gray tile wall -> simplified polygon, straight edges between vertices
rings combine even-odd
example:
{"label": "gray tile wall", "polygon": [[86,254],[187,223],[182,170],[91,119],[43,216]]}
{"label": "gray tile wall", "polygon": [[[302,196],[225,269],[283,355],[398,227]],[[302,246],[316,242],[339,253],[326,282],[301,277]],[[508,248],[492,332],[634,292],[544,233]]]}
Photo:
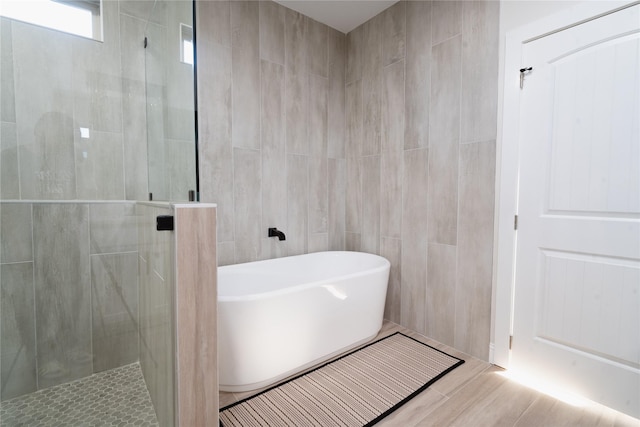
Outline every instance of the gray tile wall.
{"label": "gray tile wall", "polygon": [[[489,344],[497,90],[499,2],[489,1],[401,1],[346,36],[272,2],[217,2],[199,3],[198,15],[209,29],[199,38],[200,160],[202,201],[218,202],[218,260],[221,265],[329,249],[357,250],[382,254],[393,262],[385,314],[386,318],[487,360]],[[266,238],[266,229],[274,225],[287,234],[286,243]]]}
{"label": "gray tile wall", "polygon": [[[175,410],[174,404],[175,340],[175,332],[173,328],[174,284],[175,278],[173,232],[158,232],[155,227],[157,215],[172,215],[173,211],[169,206],[151,205],[139,203],[136,207],[137,227],[136,237],[140,248],[137,256],[139,280],[139,353],[140,363],[148,390],[161,426],[174,426]],[[122,313],[121,317],[125,317],[127,313]]]}
{"label": "gray tile wall", "polygon": [[0,203],[0,298],[2,306],[0,340],[0,372],[1,400],[7,399],[137,361],[138,357],[138,278],[135,203]]}
{"label": "gray tile wall", "polygon": [[499,3],[494,1],[402,1],[346,35],[346,215],[345,228],[347,249],[378,253],[392,261],[392,267],[385,316],[391,320],[480,358],[488,360],[491,302],[496,121],[498,63],[498,29]]}
{"label": "gray tile wall", "polygon": [[[179,22],[191,23],[191,5],[187,2],[159,2],[154,9],[152,3],[123,0],[103,2],[104,42],[99,42],[4,18],[0,19],[1,88],[0,123],[1,138],[0,157],[0,200],[146,200],[151,189],[159,199],[187,200],[188,189],[195,189],[195,156],[193,108],[193,68],[179,61]],[[142,43],[145,36],[149,36],[149,48],[145,52]],[[89,129],[88,137],[81,135],[80,128]]]}
{"label": "gray tile wall", "polygon": [[[345,89],[346,35],[271,1],[217,1],[197,3],[197,14],[203,30],[198,33],[198,80],[201,201],[218,204],[218,263],[222,265],[330,249],[341,250],[345,248],[345,183],[347,167],[345,156]],[[268,227],[277,227],[287,235],[286,242],[267,237]],[[379,175],[379,166],[366,171]]]}

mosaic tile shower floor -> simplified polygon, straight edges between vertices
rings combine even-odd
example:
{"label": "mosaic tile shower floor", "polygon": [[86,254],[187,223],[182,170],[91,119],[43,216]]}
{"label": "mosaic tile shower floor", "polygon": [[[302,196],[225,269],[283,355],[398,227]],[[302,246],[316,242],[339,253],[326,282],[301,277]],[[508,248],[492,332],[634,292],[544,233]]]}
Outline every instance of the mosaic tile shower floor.
{"label": "mosaic tile shower floor", "polygon": [[105,426],[158,426],[158,424],[151,400],[145,384],[140,365],[136,363],[100,373],[83,379],[42,390],[0,403],[0,423],[1,427],[64,426],[74,427]]}

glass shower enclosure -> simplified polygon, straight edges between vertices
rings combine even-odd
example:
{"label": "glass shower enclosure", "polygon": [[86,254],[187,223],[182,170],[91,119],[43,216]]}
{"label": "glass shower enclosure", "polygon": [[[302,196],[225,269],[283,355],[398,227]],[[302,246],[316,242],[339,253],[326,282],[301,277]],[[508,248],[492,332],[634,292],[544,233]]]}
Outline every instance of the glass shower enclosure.
{"label": "glass shower enclosure", "polygon": [[[141,201],[155,200],[185,201],[196,192],[196,150],[194,117],[193,10],[192,1],[166,0],[144,1],[115,0],[43,1],[90,7],[92,20],[101,24],[91,37],[74,35],[4,16],[0,17],[0,424],[4,426],[35,423],[39,425],[100,425],[126,417],[140,417],[142,425],[174,425],[172,310],[166,296],[171,283],[169,235],[144,239]],[[105,390],[116,390],[112,402]],[[135,408],[134,413],[125,413],[127,406]],[[122,405],[122,397],[127,396],[129,404]],[[158,277],[149,285],[148,277]],[[157,247],[149,249],[149,240]]]}

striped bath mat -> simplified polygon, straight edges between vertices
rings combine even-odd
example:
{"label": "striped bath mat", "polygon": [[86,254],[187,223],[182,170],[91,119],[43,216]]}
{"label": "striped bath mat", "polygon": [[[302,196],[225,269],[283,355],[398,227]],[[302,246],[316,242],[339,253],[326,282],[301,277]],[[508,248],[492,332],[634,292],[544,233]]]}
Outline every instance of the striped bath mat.
{"label": "striped bath mat", "polygon": [[357,427],[373,425],[418,394],[447,373],[465,362],[461,359],[451,356],[401,333],[395,333],[315,369],[256,395],[220,409],[220,424],[224,427],[284,426],[307,427],[317,426],[326,427],[336,426]]}

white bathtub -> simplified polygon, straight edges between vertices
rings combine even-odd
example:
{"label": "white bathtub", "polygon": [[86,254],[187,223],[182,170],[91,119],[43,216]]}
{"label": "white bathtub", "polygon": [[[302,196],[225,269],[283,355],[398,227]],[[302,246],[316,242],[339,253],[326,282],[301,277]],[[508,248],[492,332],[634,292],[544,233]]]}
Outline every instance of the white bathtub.
{"label": "white bathtub", "polygon": [[370,340],[375,337],[382,325],[390,263],[384,258],[375,255],[356,252],[322,252],[220,267],[218,271],[218,327],[219,375],[220,389],[224,391],[245,391],[263,387]]}

